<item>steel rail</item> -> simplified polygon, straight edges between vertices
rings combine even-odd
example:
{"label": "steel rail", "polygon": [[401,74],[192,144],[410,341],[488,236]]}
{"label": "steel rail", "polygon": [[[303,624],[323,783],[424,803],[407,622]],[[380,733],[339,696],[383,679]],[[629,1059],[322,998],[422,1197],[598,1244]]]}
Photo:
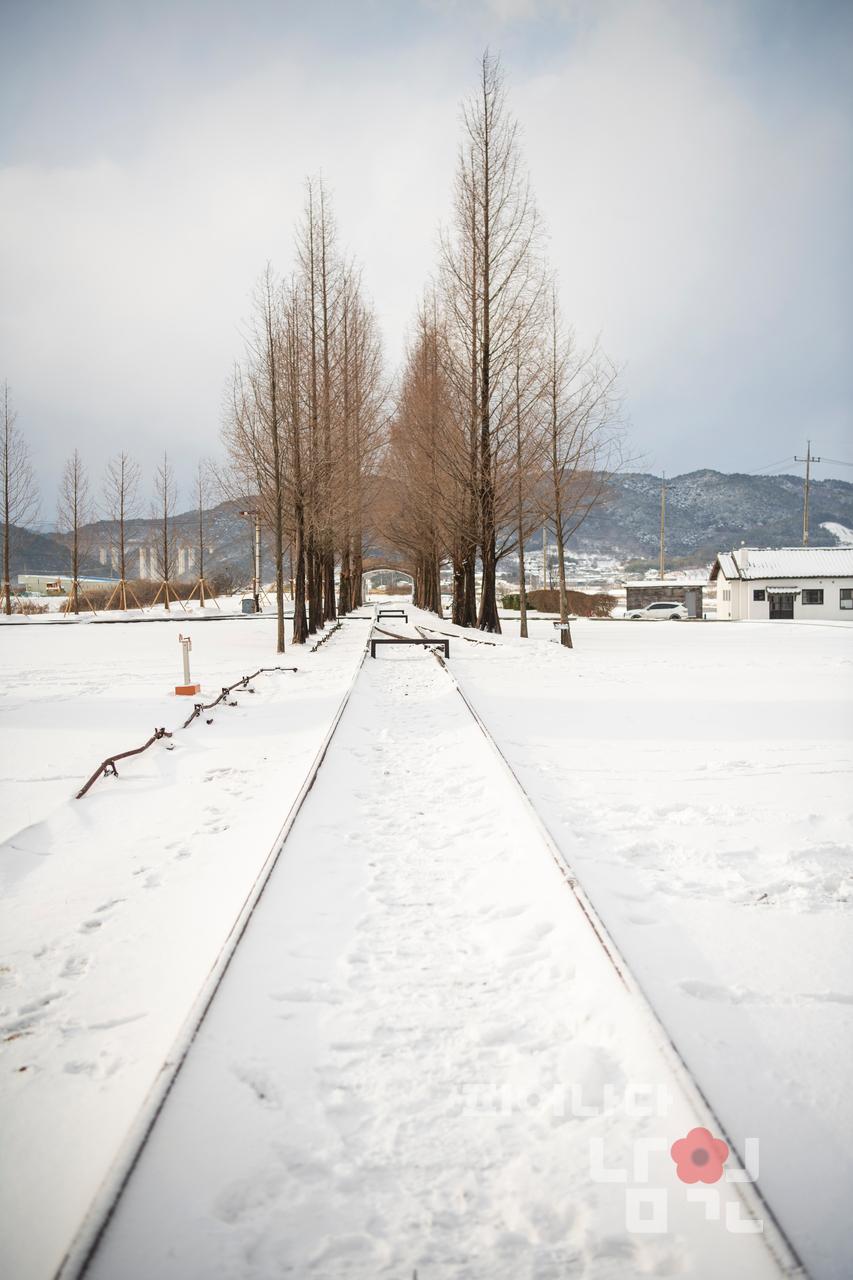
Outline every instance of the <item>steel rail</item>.
{"label": "steel rail", "polygon": [[[573,894],[597,940],[622,984],[638,1004],[653,1034],[653,1038],[698,1116],[723,1137],[731,1151],[737,1153],[737,1149],[704,1089],[696,1080],[676,1043],[645,990],[631,970],[594,905],[574,872],[568,859],[503,751],[443,657],[433,649],[433,657],[452,682],[453,686],[514,786],[540,834],[564,882]],[[752,1219],[763,1218],[772,1231],[762,1234],[763,1242],[784,1276],[799,1280],[808,1280],[808,1272],[795,1247],[755,1182],[732,1183]],[[421,625],[413,624],[416,630],[421,631]]]}
{"label": "steel rail", "polygon": [[[358,665],[307,776],[190,1013],[101,1190],[55,1276],[55,1280],[80,1280],[90,1263],[220,985],[300,811],[315,782],[365,662],[372,631],[406,640],[375,625],[375,615]],[[621,983],[637,1001],[663,1057],[697,1115],[722,1135],[732,1151],[737,1151],[702,1087],[697,1083],[659,1015],[625,961],[520,779],[442,656],[433,650],[433,656],[452,684],[493,753],[516,788],[563,879],[574,896]],[[752,1218],[764,1217],[771,1230],[761,1237],[771,1257],[786,1277],[808,1280],[808,1274],[795,1249],[755,1183],[733,1183],[736,1191]]]}
{"label": "steel rail", "polygon": [[165,737],[172,738],[172,733],[161,727],[155,729],[153,734],[141,747],[114,754],[103,761],[76,795],[75,799],[81,799],[100,776],[118,776],[118,772],[115,766],[116,761],[140,754],[146,750],[157,741]]}
{"label": "steel rail", "polygon": [[[140,747],[111,755],[102,762],[76,795],[76,799],[82,799],[100,776],[119,776],[115,765],[116,761],[140,754],[162,738],[171,738],[174,733],[163,728],[155,728],[153,735]],[[242,677],[228,687],[223,687],[220,694],[215,700],[208,704],[196,703],[193,711],[181,728],[186,729],[198,715],[222,702],[238,687],[246,688],[251,680],[261,673],[281,671],[297,672],[297,667],[271,667],[259,669],[251,675]]]}
{"label": "steel rail", "polygon": [[361,672],[368,650],[367,638],[352,678],[308,770],[307,774],[217,956],[213,962],[185,1021],[122,1144],[120,1149],[97,1194],[54,1275],[54,1280],[80,1280],[91,1262],[210,1007],[213,1001],[307,797],[313,787]]}
{"label": "steel rail", "polygon": [[195,703],[193,711],[181,727],[185,729],[204,711],[209,710],[226,700],[231,693],[239,687],[247,688],[249,682],[261,673],[284,672],[298,672],[298,667],[287,667],[278,666],[274,667],[262,667],[250,675],[242,677],[229,686],[223,687],[219,696],[209,704]]}
{"label": "steel rail", "polygon": [[496,642],[484,639],[470,637],[466,635],[458,633],[448,633],[433,627],[429,627],[416,625],[416,629],[421,630],[428,630],[440,635],[455,639],[461,639],[469,643],[477,645],[486,645],[492,647],[498,647]]}

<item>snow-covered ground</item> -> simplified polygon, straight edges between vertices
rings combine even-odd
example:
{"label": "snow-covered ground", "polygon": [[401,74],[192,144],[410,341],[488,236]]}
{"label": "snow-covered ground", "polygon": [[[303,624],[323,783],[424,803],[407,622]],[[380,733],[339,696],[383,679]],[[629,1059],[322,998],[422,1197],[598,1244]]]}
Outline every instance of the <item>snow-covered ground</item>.
{"label": "snow-covered ground", "polygon": [[[779,1274],[761,1235],[726,1233],[676,1181],[668,1147],[701,1120],[681,1091],[636,1001],[623,988],[518,796],[444,671],[425,653],[385,649],[363,671],[319,778],[87,1274],[92,1280],[298,1276],[518,1280],[524,1277],[663,1275],[770,1277]],[[651,1235],[626,1230],[626,1187],[597,1175],[596,1142],[607,1166],[668,1194],[667,1229]],[[721,1211],[747,1221],[733,1185],[723,1184]],[[631,1115],[626,1096],[641,1085],[646,1116]],[[653,1148],[648,1176],[633,1167],[646,1142]]]}
{"label": "snow-covered ground", "polygon": [[837,522],[823,522],[820,527],[826,530],[835,537],[841,546],[853,546],[853,530]]}
{"label": "snow-covered ground", "polygon": [[[2,1068],[0,1183],[0,1274],[19,1280],[51,1276],[158,1073],[270,849],[364,651],[368,622],[350,621],[313,655],[296,649],[276,658],[274,618],[193,623],[182,616],[173,624],[50,626],[13,625],[0,632],[3,660],[0,712],[3,720],[0,963],[0,1061]],[[300,670],[258,676],[252,693],[235,693],[236,707],[222,706],[135,759],[119,762],[120,779],[102,778],[81,802],[69,798],[108,753],[140,746],[157,725],[176,730],[192,709],[192,699],[174,697],[174,684],[181,679],[179,630],[193,639],[192,671],[207,702],[224,686],[262,666],[296,665]]]}
{"label": "snow-covered ground", "polygon": [[[672,1069],[655,1026],[617,981],[534,826],[445,675],[427,654],[392,650],[364,667],[329,754],[145,1152],[93,1267],[98,1276],[338,1276],[503,1277],[679,1275],[749,1278],[776,1272],[760,1238],[726,1230],[726,1204],[740,1212],[735,1183],[687,1191],[666,1152],[703,1111]],[[839,1280],[853,1271],[846,1221],[853,1125],[846,1083],[853,1042],[849,780],[853,629],[762,625],[641,627],[606,621],[573,624],[577,649],[561,651],[550,622],[532,623],[533,640],[452,646],[451,667],[528,789],[737,1149],[758,1138],[761,1189],[817,1280]],[[195,623],[11,628],[2,631],[4,748],[0,1018],[2,1161],[0,1272],[24,1280],[50,1277],[143,1104],[265,859],[361,658],[368,623],[348,622],[315,654],[288,650],[300,672],[258,677],[250,694],[124,765],[80,803],[68,798],[104,755],[143,742],[156,724],[174,728],[187,710],[169,691],[180,674],[177,631],[192,632],[194,673],[209,694],[258,667],[276,665],[271,619]],[[666,1190],[667,1232],[626,1230],[626,1190]],[[634,1084],[670,1100],[639,1117],[625,1100]],[[598,1180],[591,1140],[600,1140],[607,1168],[628,1170],[627,1183]],[[645,1180],[634,1165],[642,1138],[658,1144]],[[704,1221],[718,1191],[722,1218]]]}
{"label": "snow-covered ground", "polygon": [[[641,983],[738,1147],[751,1135],[760,1141],[760,1186],[816,1277],[846,1278],[853,1273],[853,1255],[845,1209],[852,1191],[853,1104],[848,1069],[853,1057],[853,888],[851,704],[853,700],[853,627],[742,624],[633,627],[621,622],[574,622],[575,649],[569,654],[542,640],[527,644],[507,635],[499,647],[460,645],[454,649],[453,669],[517,769]],[[531,634],[546,637],[551,624],[539,623]]]}

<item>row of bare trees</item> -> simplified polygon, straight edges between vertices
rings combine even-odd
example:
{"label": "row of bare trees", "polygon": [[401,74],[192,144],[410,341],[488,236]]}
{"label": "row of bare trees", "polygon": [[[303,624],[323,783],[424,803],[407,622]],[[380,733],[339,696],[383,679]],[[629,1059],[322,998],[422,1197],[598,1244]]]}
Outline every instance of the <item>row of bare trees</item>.
{"label": "row of bare trees", "polygon": [[[104,479],[101,512],[108,524],[111,564],[119,575],[106,606],[124,611],[139,603],[132,585],[134,575],[129,573],[129,523],[138,516],[141,471],[138,462],[123,450],[107,463]],[[92,535],[91,522],[96,515],[95,502],[90,498],[89,481],[79,453],[76,449],[65,465],[61,481],[58,509],[58,532],[69,548],[71,582],[68,607],[75,613],[79,612],[81,554],[90,548]],[[178,549],[174,523],[177,490],[174,469],[165,450],[154,471],[151,513],[157,522],[156,546],[159,587],[154,603],[162,602],[166,610],[181,599],[174,586],[178,573]],[[196,587],[201,607],[205,607],[205,594],[209,596],[204,571],[206,509],[211,499],[212,485],[209,464],[199,462],[194,481],[194,496],[197,506]]]}
{"label": "row of bare trees", "polygon": [[304,212],[296,233],[296,259],[293,273],[281,280],[269,265],[256,285],[244,359],[235,368],[223,434],[229,465],[221,477],[224,490],[242,501],[256,502],[272,543],[278,601],[278,651],[284,650],[283,580],[285,548],[291,548],[294,578],[292,642],[302,643],[332,618],[361,604],[363,552],[366,519],[377,478],[378,458],[384,442],[387,413],[380,340],[374,315],[363,294],[359,273],[341,252],[327,192],[322,181],[308,180]]}
{"label": "row of bare trees", "polygon": [[8,382],[3,383],[3,402],[2,439],[0,443],[0,479],[2,483],[2,592],[4,612],[9,616],[12,611],[12,595],[10,575],[11,540],[13,529],[30,523],[35,517],[38,507],[38,496],[27,441],[17,424],[17,417],[12,407]]}
{"label": "row of bare trees", "polygon": [[[124,611],[135,601],[128,571],[129,522],[139,515],[140,466],[124,450],[108,462],[104,476],[101,502],[97,504],[92,494],[88,471],[78,450],[74,448],[61,473],[57,510],[56,533],[67,548],[69,559],[69,610],[80,613],[82,567],[94,541],[93,521],[100,518],[110,522],[107,532],[112,563],[118,571],[118,578],[109,605]],[[8,383],[2,385],[2,435],[0,439],[0,482],[2,486],[2,606],[6,615],[12,614],[14,593],[11,580],[11,548],[16,531],[35,521],[39,503],[28,443],[17,423],[17,416],[12,407]],[[152,512],[158,520],[157,555],[161,583],[159,596],[167,609],[177,597],[173,584],[176,575],[177,547],[174,526],[176,491],[174,472],[166,452],[155,470]],[[196,567],[201,607],[205,602],[204,552],[205,548],[205,512],[213,489],[209,467],[200,462],[195,480],[195,495],[198,507],[198,543]]]}
{"label": "row of bare trees", "polygon": [[[524,547],[533,529],[548,526],[556,542],[563,644],[570,645],[565,559],[567,542],[602,495],[619,456],[620,436],[616,370],[596,344],[584,349],[561,320],[556,287],[543,252],[543,230],[520,154],[517,124],[509,114],[499,63],[485,54],[477,91],[464,107],[452,222],[442,237],[435,279],[420,308],[391,414],[378,329],[355,266],[342,252],[323,181],[308,180],[291,274],[280,279],[269,265],[256,285],[244,356],[234,369],[222,433],[228,460],[215,477],[221,494],[238,500],[267,530],[274,561],[278,651],[284,650],[285,553],[293,563],[293,642],[302,643],[329,620],[361,603],[363,552],[369,523],[415,573],[416,603],[440,613],[442,566],[452,566],[452,617],[459,624],[500,632],[496,580],[499,563],[513,554],[519,562],[522,636],[527,634]],[[126,523],[136,499],[139,469],[124,452],[110,464],[107,475],[108,513],[116,529],[121,608],[127,607]],[[59,520],[69,539],[75,598],[81,551],[79,532],[90,512],[87,478],[76,450],[64,472]],[[27,512],[32,485],[29,464],[9,465],[21,452],[6,394],[5,407],[5,527]],[[167,608],[176,552],[171,532],[176,488],[167,456],[154,480],[161,533],[159,555]],[[4,597],[9,612],[8,535],[4,542]],[[203,521],[205,480],[199,471],[198,507]]]}
{"label": "row of bare trees", "polygon": [[[522,635],[527,635],[524,546],[534,527],[549,526],[557,543],[563,643],[571,647],[565,573],[566,542],[601,496],[618,458],[620,437],[615,368],[596,345],[583,350],[560,319],[556,287],[543,253],[541,224],[521,160],[516,122],[509,116],[499,63],[487,54],[483,57],[478,92],[464,108],[452,225],[442,238],[436,281],[420,308],[400,386],[385,465],[394,499],[385,514],[384,533],[414,564],[417,603],[441,613],[440,565],[449,560],[453,576],[452,613],[454,622],[500,632],[495,570],[502,559],[515,553],[519,560]],[[477,559],[482,577],[478,604],[474,587]]]}

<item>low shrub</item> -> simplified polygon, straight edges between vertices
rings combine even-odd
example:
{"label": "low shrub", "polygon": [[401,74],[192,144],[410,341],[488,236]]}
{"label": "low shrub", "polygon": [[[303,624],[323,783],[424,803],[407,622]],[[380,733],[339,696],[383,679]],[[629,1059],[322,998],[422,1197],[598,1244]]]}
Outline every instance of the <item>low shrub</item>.
{"label": "low shrub", "polygon": [[[568,611],[579,617],[609,617],[612,610],[617,604],[616,598],[606,593],[593,594],[570,590],[567,593]],[[536,589],[527,593],[527,605],[530,610],[546,613],[559,613],[559,590],[553,589]],[[515,610],[520,609],[520,596],[516,593],[504,595],[501,602],[504,608]]]}
{"label": "low shrub", "polygon": [[31,615],[43,614],[49,612],[49,604],[32,599],[18,597],[12,599],[12,614]]}

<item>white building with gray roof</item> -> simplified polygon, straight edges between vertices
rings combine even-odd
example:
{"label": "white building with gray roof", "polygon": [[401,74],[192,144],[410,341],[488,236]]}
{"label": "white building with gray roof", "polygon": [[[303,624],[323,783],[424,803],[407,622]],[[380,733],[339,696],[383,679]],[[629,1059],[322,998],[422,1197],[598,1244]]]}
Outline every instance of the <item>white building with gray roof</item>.
{"label": "white building with gray roof", "polygon": [[710,583],[716,583],[718,620],[770,620],[853,621],[853,548],[802,547],[765,549],[743,547],[718,555],[710,573]]}

